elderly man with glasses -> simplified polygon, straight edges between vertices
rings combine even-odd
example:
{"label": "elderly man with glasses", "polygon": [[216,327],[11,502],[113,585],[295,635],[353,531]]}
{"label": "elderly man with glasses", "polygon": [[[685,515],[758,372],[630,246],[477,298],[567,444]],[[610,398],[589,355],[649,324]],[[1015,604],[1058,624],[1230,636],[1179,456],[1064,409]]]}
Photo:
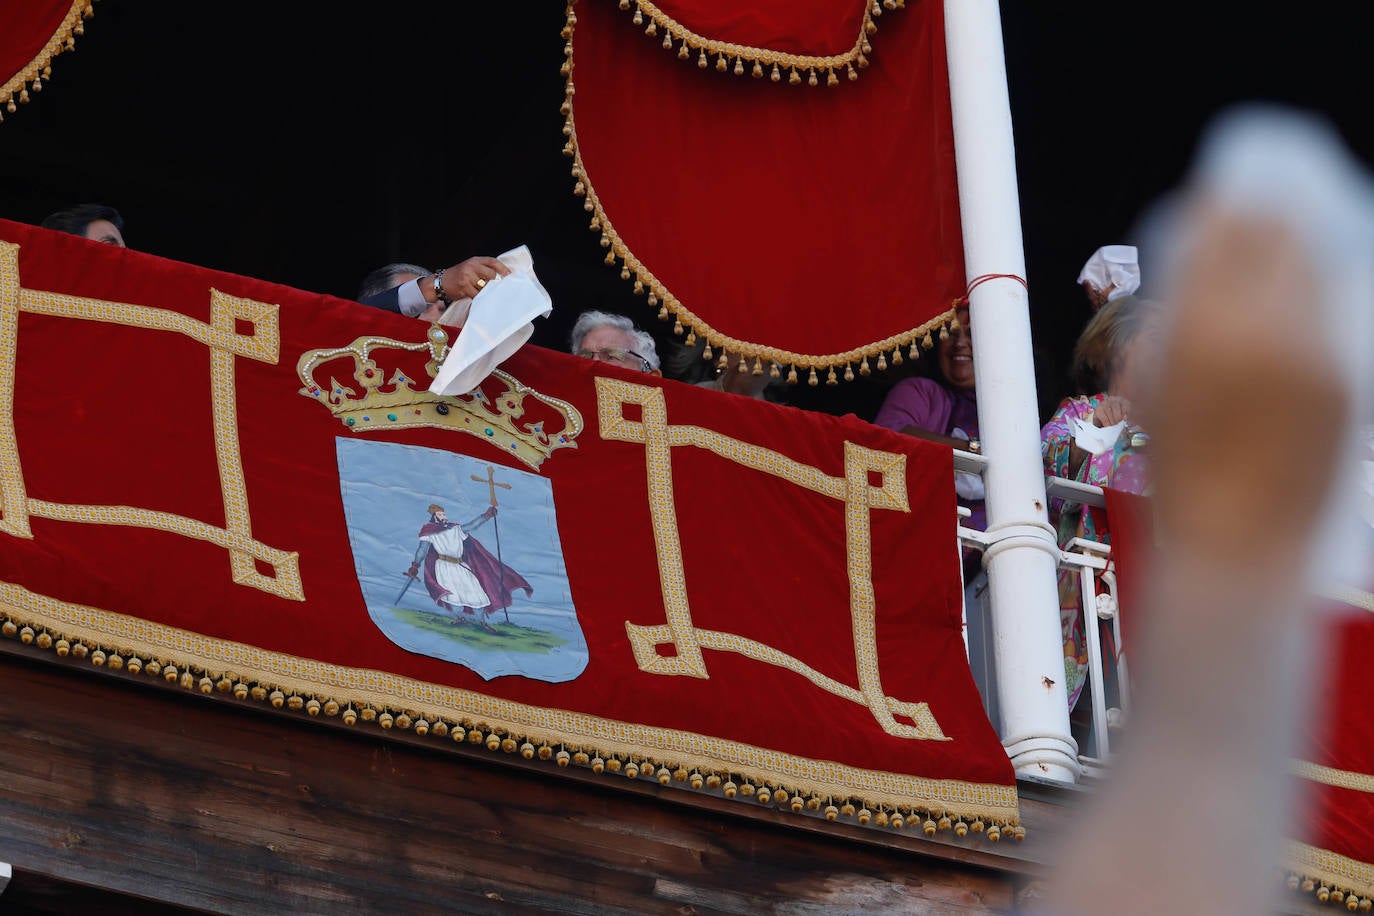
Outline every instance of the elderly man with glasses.
{"label": "elderly man with glasses", "polygon": [[574,355],[611,364],[661,377],[660,364],[653,338],[649,333],[636,327],[630,318],[594,310],[583,312],[576,321],[571,334],[571,351]]}

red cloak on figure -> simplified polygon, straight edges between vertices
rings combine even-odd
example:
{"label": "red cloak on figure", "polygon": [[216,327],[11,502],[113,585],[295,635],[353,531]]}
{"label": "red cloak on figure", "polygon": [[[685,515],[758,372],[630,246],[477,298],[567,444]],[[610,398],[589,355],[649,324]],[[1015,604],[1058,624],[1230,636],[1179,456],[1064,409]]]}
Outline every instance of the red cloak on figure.
{"label": "red cloak on figure", "polygon": [[[510,607],[512,603],[512,593],[521,588],[531,597],[533,589],[526,579],[511,567],[501,562],[492,554],[470,533],[464,539],[462,561],[474,574],[491,602],[483,610],[486,617],[498,610]],[[432,598],[441,608],[450,609],[454,607],[446,599],[450,593],[438,583],[435,573],[438,551],[432,548],[426,552],[423,562],[423,581]],[[432,521],[421,527],[419,537],[436,534],[459,526],[454,523]],[[466,605],[458,605],[462,612],[475,617],[475,609]]]}

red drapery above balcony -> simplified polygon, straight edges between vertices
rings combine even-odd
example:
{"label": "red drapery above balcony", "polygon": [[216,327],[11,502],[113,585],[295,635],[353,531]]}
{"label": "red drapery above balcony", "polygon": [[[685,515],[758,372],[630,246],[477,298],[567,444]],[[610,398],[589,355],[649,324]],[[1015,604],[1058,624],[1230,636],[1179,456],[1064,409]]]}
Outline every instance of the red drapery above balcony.
{"label": "red drapery above balcony", "polygon": [[[881,32],[863,4],[757,4],[740,14],[736,4],[696,0],[662,5],[696,38],[662,27],[662,8],[643,4],[618,10],[613,0],[581,0],[569,14],[568,153],[575,156],[574,180],[613,265],[644,294],[652,314],[677,323],[688,338],[705,338],[716,356],[722,348],[812,380],[862,373],[912,355],[951,317],[951,301],[965,291],[941,3],[925,0],[881,17]],[[740,43],[755,42],[800,53],[854,55],[854,80],[848,63],[793,65],[775,55],[702,43],[714,32]]]}
{"label": "red drapery above balcony", "polygon": [[3,13],[3,27],[0,31],[0,120],[17,110],[17,105],[28,101],[30,93],[41,91],[53,57],[73,47],[75,36],[82,33],[82,19],[91,16],[92,0],[26,0],[21,3],[7,3]]}

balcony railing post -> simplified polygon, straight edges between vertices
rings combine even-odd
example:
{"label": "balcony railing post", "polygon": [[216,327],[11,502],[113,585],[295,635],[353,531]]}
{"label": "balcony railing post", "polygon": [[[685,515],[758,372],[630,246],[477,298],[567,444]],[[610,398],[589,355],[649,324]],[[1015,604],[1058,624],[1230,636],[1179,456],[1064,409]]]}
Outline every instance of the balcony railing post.
{"label": "balcony railing post", "polygon": [[[1010,279],[1001,279],[978,286],[970,295],[981,440],[990,465],[986,471],[989,591],[1003,741],[1018,773],[1070,782],[1079,774],[1076,746],[1070,734],[1056,583],[1059,550],[1047,517],[1026,288]],[[966,270],[969,279],[990,274],[1025,276],[1013,142],[998,0],[945,0],[946,38]]]}

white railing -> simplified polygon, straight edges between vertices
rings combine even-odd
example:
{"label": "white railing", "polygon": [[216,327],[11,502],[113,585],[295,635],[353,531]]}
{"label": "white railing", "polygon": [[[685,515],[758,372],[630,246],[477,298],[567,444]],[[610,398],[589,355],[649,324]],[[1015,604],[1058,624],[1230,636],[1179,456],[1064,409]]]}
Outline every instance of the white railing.
{"label": "white railing", "polygon": [[[1099,775],[1109,762],[1114,734],[1124,726],[1130,706],[1129,672],[1123,646],[1122,622],[1115,571],[1109,545],[1083,538],[1074,538],[1060,549],[1059,568],[1079,575],[1079,599],[1088,659],[1088,681],[1078,706],[1087,705],[1089,715],[1086,729],[1078,729],[1079,759],[1085,775]],[[1105,500],[1101,488],[1061,478],[1046,477],[1046,495],[1086,506],[1105,507]],[[987,535],[962,524],[969,512],[959,509],[958,546],[983,550],[987,545]],[[954,456],[955,469],[982,475],[987,465],[986,457],[956,450]],[[976,677],[990,718],[999,729],[995,693],[985,679]],[[1109,625],[1114,651],[1109,659],[1104,652],[1101,626]],[[965,638],[972,664],[979,647],[969,644],[969,606],[965,604]],[[990,616],[984,608],[974,608],[986,624]],[[1109,696],[1108,686],[1115,689]]]}

